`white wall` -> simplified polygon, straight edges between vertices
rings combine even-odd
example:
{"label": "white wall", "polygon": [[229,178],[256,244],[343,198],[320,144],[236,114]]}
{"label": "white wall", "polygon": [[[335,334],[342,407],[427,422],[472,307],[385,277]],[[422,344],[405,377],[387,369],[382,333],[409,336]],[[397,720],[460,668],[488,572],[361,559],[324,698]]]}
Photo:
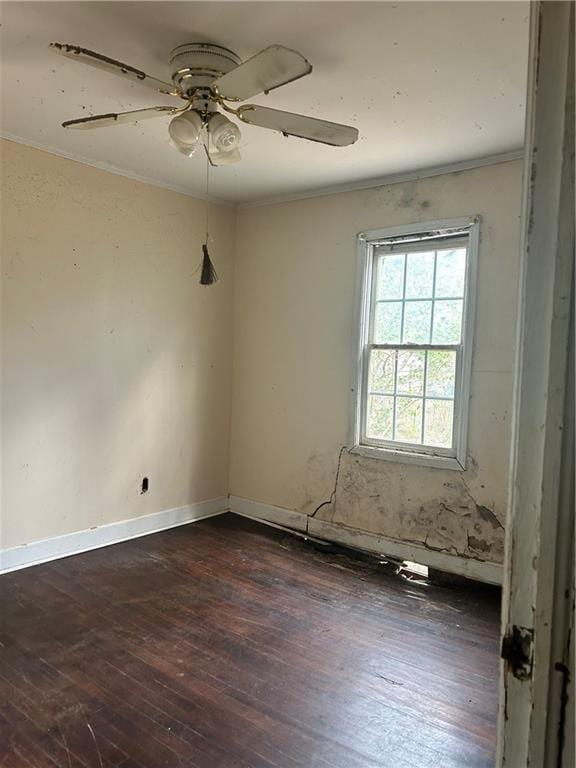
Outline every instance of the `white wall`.
{"label": "white wall", "polygon": [[468,471],[462,472],[419,467],[355,456],[343,451],[335,503],[323,507],[316,517],[358,529],[420,544],[454,554],[497,562],[502,560],[507,483],[516,309],[521,162],[508,163],[391,186],[239,211],[234,300],[234,356],[230,491],[235,496],[309,514],[333,493],[339,454],[348,441],[354,317],[353,306],[356,262],[355,237],[359,231],[435,219],[478,214],[482,216],[476,325],[471,392]]}
{"label": "white wall", "polygon": [[[210,215],[214,237],[211,249],[221,280],[212,288],[198,285],[206,204],[189,197],[130,180],[4,140],[2,147],[2,407],[3,483],[0,547],[4,548],[227,495],[230,407],[232,268],[236,214],[232,209],[212,205]],[[142,476],[150,477],[150,492],[140,495]]]}

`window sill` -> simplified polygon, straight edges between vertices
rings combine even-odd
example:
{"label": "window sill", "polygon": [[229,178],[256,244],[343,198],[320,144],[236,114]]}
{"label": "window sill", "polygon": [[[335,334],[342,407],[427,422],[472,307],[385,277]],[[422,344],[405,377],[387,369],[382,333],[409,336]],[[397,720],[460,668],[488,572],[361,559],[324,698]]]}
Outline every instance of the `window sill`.
{"label": "window sill", "polygon": [[400,463],[411,464],[448,470],[464,471],[465,467],[454,457],[440,456],[429,454],[417,453],[363,445],[357,445],[350,450],[350,453],[380,460]]}

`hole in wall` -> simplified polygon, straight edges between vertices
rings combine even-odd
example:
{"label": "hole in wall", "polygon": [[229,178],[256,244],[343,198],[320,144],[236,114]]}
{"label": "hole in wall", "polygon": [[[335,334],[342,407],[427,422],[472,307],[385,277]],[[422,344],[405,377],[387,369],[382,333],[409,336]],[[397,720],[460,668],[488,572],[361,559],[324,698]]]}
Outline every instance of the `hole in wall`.
{"label": "hole in wall", "polygon": [[141,494],[142,494],[146,493],[149,489],[149,478],[147,477],[143,477],[141,484]]}

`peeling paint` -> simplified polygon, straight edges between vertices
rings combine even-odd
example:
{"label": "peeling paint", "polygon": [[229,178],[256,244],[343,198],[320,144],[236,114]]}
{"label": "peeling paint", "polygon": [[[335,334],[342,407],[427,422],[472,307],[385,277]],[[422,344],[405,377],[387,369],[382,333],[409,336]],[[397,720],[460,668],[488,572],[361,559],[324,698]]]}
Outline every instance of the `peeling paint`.
{"label": "peeling paint", "polygon": [[499,563],[503,561],[504,547],[504,509],[496,510],[484,503],[478,503],[469,488],[477,481],[478,465],[472,456],[467,471],[460,473],[387,462],[356,455],[347,450],[340,450],[334,490],[328,499],[318,505],[312,514],[327,522],[338,523],[364,531],[388,536],[424,546],[431,550],[469,558]]}
{"label": "peeling paint", "polygon": [[478,513],[483,520],[487,522],[491,523],[494,528],[499,528],[504,529],[504,527],[498,519],[492,510],[485,506],[481,505],[477,505],[477,509]]}

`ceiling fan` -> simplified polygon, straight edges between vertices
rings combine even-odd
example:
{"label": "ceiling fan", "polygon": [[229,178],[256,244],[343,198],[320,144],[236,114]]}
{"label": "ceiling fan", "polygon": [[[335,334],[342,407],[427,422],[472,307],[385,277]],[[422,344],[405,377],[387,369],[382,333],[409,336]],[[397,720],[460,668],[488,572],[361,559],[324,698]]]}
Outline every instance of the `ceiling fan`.
{"label": "ceiling fan", "polygon": [[235,108],[225,102],[237,103],[274,89],[310,74],[312,66],[300,53],[280,45],[271,45],[243,63],[234,52],[219,45],[203,43],[189,43],[175,47],[170,57],[172,83],[163,81],[129,65],[73,44],[51,43],[51,47],[64,56],[146,85],[164,94],[180,98],[186,102],[182,107],[159,106],[118,113],[110,113],[64,121],[64,128],[89,129],[125,123],[135,123],[142,119],[163,116],[172,116],[168,129],[173,146],[186,156],[191,156],[199,144],[203,144],[212,165],[226,165],[240,161],[239,144],[241,135],[238,125],[223,114],[220,109],[233,115],[243,123],[277,131],[283,134],[335,146],[345,146],[353,143],[359,138],[356,128],[297,114],[246,103]]}

